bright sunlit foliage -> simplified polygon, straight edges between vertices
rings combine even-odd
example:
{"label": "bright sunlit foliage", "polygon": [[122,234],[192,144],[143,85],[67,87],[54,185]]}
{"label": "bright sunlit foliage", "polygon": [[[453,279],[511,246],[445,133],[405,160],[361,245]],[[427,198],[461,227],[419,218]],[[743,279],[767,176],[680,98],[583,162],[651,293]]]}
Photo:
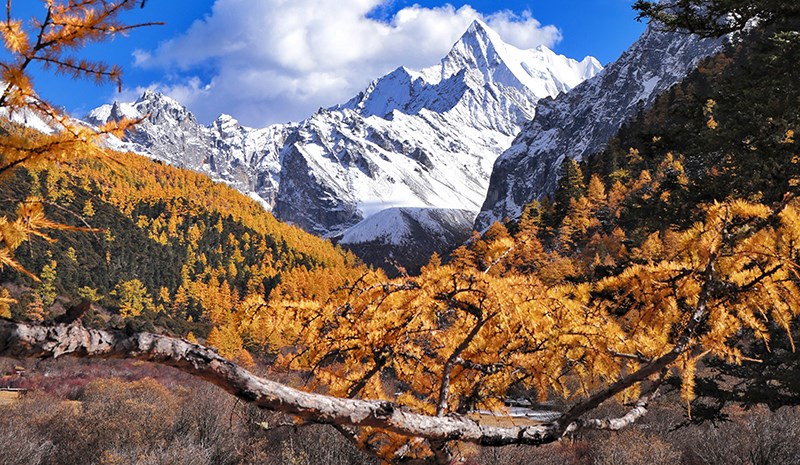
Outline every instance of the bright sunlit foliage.
{"label": "bright sunlit foliage", "polygon": [[[0,34],[9,57],[0,62],[0,78],[2,82],[0,98],[0,114],[5,117],[0,122],[0,179],[7,179],[10,172],[19,167],[36,168],[46,163],[68,163],[80,158],[104,156],[97,143],[107,133],[120,136],[136,122],[128,120],[110,123],[96,130],[77,123],[35,93],[29,69],[37,65],[74,78],[90,79],[98,83],[112,82],[121,87],[121,73],[118,67],[80,58],[78,54],[87,45],[108,40],[114,36],[145,25],[128,25],[121,22],[120,15],[142,3],[137,0],[85,0],[81,1],[43,0],[43,17],[24,21],[14,16],[13,1],[7,0],[5,4],[5,16],[0,24]],[[0,237],[3,243],[0,253],[0,266],[8,266],[36,278],[14,259],[14,250],[33,236],[48,237],[41,231],[49,229],[76,229],[50,222],[44,217],[42,199],[31,198],[21,204],[16,218],[0,217]],[[38,128],[38,132],[23,126],[22,122]]]}

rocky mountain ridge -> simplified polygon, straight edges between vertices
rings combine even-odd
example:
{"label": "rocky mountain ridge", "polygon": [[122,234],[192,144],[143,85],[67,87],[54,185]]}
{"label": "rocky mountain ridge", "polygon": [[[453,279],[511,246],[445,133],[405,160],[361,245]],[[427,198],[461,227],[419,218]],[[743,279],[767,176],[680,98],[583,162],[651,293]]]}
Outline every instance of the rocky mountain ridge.
{"label": "rocky mountain ridge", "polygon": [[559,169],[565,157],[579,160],[601,151],[622,126],[640,112],[650,107],[658,96],[680,81],[704,59],[720,51],[726,39],[702,39],[685,33],[657,31],[650,26],[640,39],[598,75],[586,81],[568,93],[540,102],[534,119],[526,124],[509,149],[498,158],[493,169],[487,197],[476,220],[475,229],[484,230],[496,221],[519,217],[525,205],[555,191],[559,177]]}

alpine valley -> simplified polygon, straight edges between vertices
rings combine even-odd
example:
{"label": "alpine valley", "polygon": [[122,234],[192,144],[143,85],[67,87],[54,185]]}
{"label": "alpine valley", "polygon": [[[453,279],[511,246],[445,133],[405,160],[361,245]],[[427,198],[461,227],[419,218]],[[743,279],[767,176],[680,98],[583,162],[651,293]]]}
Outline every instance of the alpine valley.
{"label": "alpine valley", "polygon": [[580,62],[557,54],[543,46],[525,51],[508,44],[481,20],[476,20],[438,65],[418,71],[401,67],[377,80],[346,103],[318,111],[304,121],[259,128],[242,127],[233,117],[224,114],[210,125],[203,125],[180,103],[159,93],[147,91],[135,102],[106,104],[90,112],[86,120],[95,126],[125,117],[146,119],[123,140],[110,140],[112,148],[140,153],[161,161],[208,174],[256,199],[277,218],[333,240],[361,255],[368,263],[396,271],[395,265],[415,270],[434,252],[446,254],[469,238],[472,229],[485,230],[493,221],[519,216],[525,203],[552,192],[559,177],[558,167],[565,156],[577,159],[600,150],[624,123],[654,102],[656,96],[681,80],[702,59],[720,48],[721,42],[650,30],[605,71],[597,60],[589,56]]}
{"label": "alpine valley", "polygon": [[[200,85],[204,110],[221,103],[272,119],[281,104],[304,105],[320,95],[338,102],[320,76],[346,80],[365,90],[304,120],[251,129],[228,115],[216,117],[151,90],[133,102],[103,105],[78,120],[45,99],[53,89],[68,102],[97,96],[34,84],[41,70],[119,84],[117,68],[93,61],[96,46],[134,28],[145,0],[40,0],[40,18],[18,19],[20,3],[9,1],[0,28],[0,193],[0,465],[274,465],[297,464],[354,465],[550,464],[569,465],[800,465],[800,132],[800,3],[796,0],[641,0],[623,2],[650,25],[629,49],[603,68],[594,58],[570,59],[543,47],[522,51],[480,21],[460,22],[479,13],[471,7],[429,2],[393,12],[402,1],[204,0],[157,7],[164,20],[191,20],[190,29],[152,48],[142,40],[137,81]],[[417,70],[400,67],[376,80],[356,71],[421,51],[421,30],[448,35],[439,65]],[[595,8],[608,9],[609,2],[549,2],[605,54],[611,44],[590,31],[612,29]],[[532,13],[512,13],[521,2],[493,2],[491,8],[514,7],[485,17],[511,38],[542,36]],[[229,94],[228,70],[277,93],[289,73],[311,80],[304,95],[258,96],[242,82]],[[284,68],[276,81],[250,71],[276,65],[263,51],[275,51],[306,68]],[[349,19],[379,25],[348,37]],[[203,3],[213,11],[201,19],[188,11]],[[460,17],[452,37],[442,21]],[[405,27],[409,13],[423,15]],[[132,56],[121,46],[112,56]]]}
{"label": "alpine valley", "polygon": [[[412,238],[358,223],[379,212],[395,208],[436,209],[432,216],[448,224],[424,223],[430,227],[404,228],[435,237],[445,231],[460,231],[457,235],[446,234],[452,246],[468,238],[474,218],[484,201],[493,164],[533,116],[539,102],[565,93],[602,70],[599,62],[590,56],[579,62],[556,54],[545,47],[524,51],[506,43],[482,21],[476,20],[438,65],[417,72],[401,67],[374,82],[350,100],[333,108],[321,109],[304,121],[255,129],[241,126],[232,116],[223,115],[206,127],[177,101],[155,92],[145,92],[136,102],[105,105],[91,111],[85,119],[94,126],[122,118],[149,115],[124,141],[111,141],[113,148],[137,152],[168,163],[202,172],[260,200],[277,218],[324,237],[360,238],[360,243],[400,245]],[[371,236],[346,230],[368,226]],[[406,214],[395,218],[413,218]]]}

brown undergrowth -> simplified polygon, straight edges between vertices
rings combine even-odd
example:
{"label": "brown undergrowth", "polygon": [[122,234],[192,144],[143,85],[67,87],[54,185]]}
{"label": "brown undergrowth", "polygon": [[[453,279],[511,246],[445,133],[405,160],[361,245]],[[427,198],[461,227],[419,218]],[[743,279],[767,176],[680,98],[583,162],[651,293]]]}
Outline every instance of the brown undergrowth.
{"label": "brown undergrowth", "polygon": [[[101,465],[224,464],[371,465],[377,462],[357,450],[333,428],[321,425],[296,425],[291,419],[242,404],[220,390],[172,369],[142,362],[126,361],[88,362],[66,358],[58,362],[0,359],[0,373],[10,373],[24,366],[24,375],[3,376],[1,384],[29,388],[29,394],[15,404],[0,406],[0,465],[96,464]],[[663,402],[641,423],[630,429],[613,435],[590,433],[565,440],[551,447],[480,448],[460,445],[469,463],[477,465],[642,465],[800,465],[800,410],[785,408],[773,413],[765,409],[730,410],[730,422],[672,429],[684,420],[685,413],[673,402]]]}

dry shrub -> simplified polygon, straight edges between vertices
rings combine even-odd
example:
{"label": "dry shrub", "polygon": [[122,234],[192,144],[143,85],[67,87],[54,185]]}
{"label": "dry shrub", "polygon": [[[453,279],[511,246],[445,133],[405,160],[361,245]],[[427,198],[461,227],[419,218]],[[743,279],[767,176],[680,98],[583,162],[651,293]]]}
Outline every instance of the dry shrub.
{"label": "dry shrub", "polygon": [[635,429],[631,429],[618,433],[608,435],[605,440],[599,435],[592,446],[593,452],[593,465],[674,465],[680,463],[681,453],[669,443],[659,436],[649,435]]}
{"label": "dry shrub", "polygon": [[35,391],[22,401],[12,405],[0,407],[0,465],[71,465],[76,464],[99,465],[274,465],[280,464],[373,465],[377,462],[367,457],[331,428],[322,426],[282,427],[268,431],[259,425],[263,422],[281,424],[287,422],[283,416],[260,410],[248,404],[241,403],[220,389],[203,382],[190,382],[183,386],[173,383],[170,390],[154,379],[129,380],[113,379],[94,379],[84,386],[77,401],[66,401],[50,393]]}
{"label": "dry shrub", "polygon": [[40,465],[103,464],[107,465],[150,464],[238,464],[239,458],[235,450],[237,438],[224,432],[230,431],[226,417],[223,428],[219,406],[210,406],[189,396],[187,390],[174,394],[152,379],[129,382],[111,379],[90,382],[79,402],[63,401],[45,394],[33,393],[24,400],[13,405],[0,408],[0,465]]}
{"label": "dry shrub", "polygon": [[282,443],[279,455],[274,454],[269,464],[315,465],[319,464],[332,465],[376,465],[377,461],[367,456],[342,436],[333,428],[320,425],[311,425],[301,427],[293,431],[289,431]]}
{"label": "dry shrub", "polygon": [[565,441],[539,447],[527,446],[514,446],[495,448],[482,448],[474,461],[481,465],[591,465],[591,459],[589,455],[589,445],[583,441]]}
{"label": "dry shrub", "polygon": [[95,381],[88,386],[82,398],[83,411],[82,415],[85,425],[103,424],[98,441],[108,446],[124,445],[143,446],[165,440],[173,429],[180,403],[178,398],[159,383],[151,379],[146,379],[128,383],[117,379]]}
{"label": "dry shrub", "polygon": [[[359,451],[332,428],[317,425],[293,426],[290,419],[240,402],[216,387],[198,381],[165,383],[151,379],[133,380],[102,379],[90,381],[82,389],[78,401],[64,401],[62,397],[35,391],[16,404],[0,407],[0,465],[180,465],[190,463],[200,465],[317,465],[373,465],[378,462]],[[736,413],[729,424],[686,427],[672,433],[662,425],[675,424],[682,411],[655,411],[651,418],[632,429],[618,433],[596,432],[577,439],[539,447],[463,448],[471,463],[483,465],[678,465],[800,465],[800,409],[784,408],[775,413],[760,408]],[[275,428],[267,431],[260,425],[266,422]]]}
{"label": "dry shrub", "polygon": [[755,408],[749,411],[735,414],[732,421],[715,425],[705,425],[701,427],[687,428],[676,433],[674,439],[684,445],[687,465],[800,465],[800,408],[787,408],[772,412],[764,408]]}
{"label": "dry shrub", "polygon": [[178,437],[175,443],[152,448],[143,452],[135,449],[111,451],[105,451],[99,461],[99,465],[126,465],[130,464],[143,465],[182,465],[186,464],[199,465],[214,465],[218,463],[213,460],[212,453],[210,449],[188,441],[182,441]]}
{"label": "dry shrub", "polygon": [[38,465],[46,463],[45,459],[48,455],[52,447],[52,443],[45,441],[43,442],[39,440],[36,431],[24,424],[18,423],[24,419],[13,416],[7,417],[3,416],[0,422],[0,465]]}

